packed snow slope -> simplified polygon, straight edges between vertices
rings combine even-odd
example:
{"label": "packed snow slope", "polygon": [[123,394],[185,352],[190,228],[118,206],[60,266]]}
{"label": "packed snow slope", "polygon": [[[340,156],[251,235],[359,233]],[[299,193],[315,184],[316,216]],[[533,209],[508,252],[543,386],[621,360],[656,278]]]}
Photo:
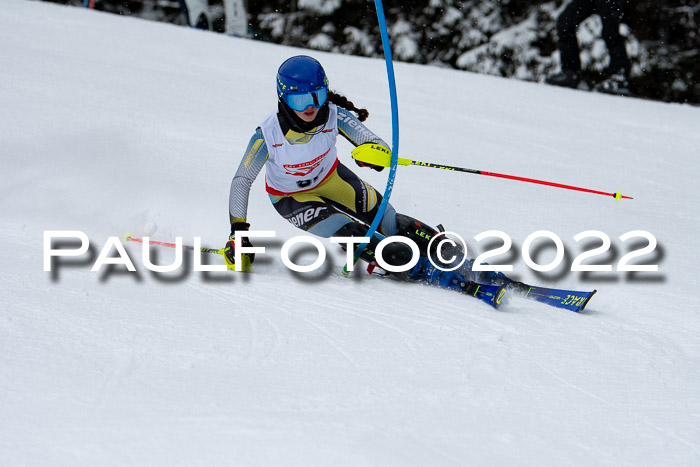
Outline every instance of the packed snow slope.
{"label": "packed snow slope", "polygon": [[[626,200],[474,175],[417,167],[400,167],[391,201],[397,210],[463,235],[473,255],[498,246],[501,241],[473,239],[482,232],[498,229],[513,238],[512,249],[491,261],[515,265],[513,275],[530,282],[598,292],[584,314],[576,314],[514,297],[499,312],[468,296],[425,286],[340,274],[344,256],[326,240],[327,266],[313,273],[293,274],[279,259],[282,243],[302,233],[276,215],[264,192],[262,175],[252,188],[249,217],[253,230],[276,230],[276,238],[254,242],[267,248],[250,274],[194,272],[192,256],[175,273],[153,273],[145,268],[138,244],[125,247],[138,272],[117,264],[90,271],[108,238],[128,233],[163,241],[201,237],[204,247],[221,248],[228,235],[229,184],[255,126],[275,107],[275,72],[285,58],[305,51],[54,4],[5,0],[0,9],[0,211],[0,465],[248,465],[501,466],[524,465],[696,466],[700,464],[700,301],[698,294],[700,108],[605,96],[430,67],[396,63],[402,157],[555,181],[634,196]],[[325,66],[332,86],[372,112],[367,125],[390,142],[391,116],[384,61],[312,52]],[[562,266],[549,273],[535,273],[521,258],[525,238],[535,231],[550,230],[564,241],[566,254]],[[51,273],[43,270],[45,230],[78,230],[89,236],[90,250],[83,256],[56,260]],[[608,251],[583,263],[612,264],[612,273],[570,272],[574,257],[601,244],[596,238],[573,241],[575,234],[590,230],[603,231],[613,242]],[[640,237],[623,242],[618,237],[635,229],[647,231],[659,242],[654,250],[629,264],[659,264],[658,272],[618,273],[621,256],[649,243]],[[341,160],[383,191],[387,175],[356,167],[349,157],[350,144],[338,142]],[[541,265],[554,259],[553,242],[541,239],[529,251]],[[175,252],[154,247],[151,252],[158,265],[171,264]],[[299,264],[314,262],[314,250],[296,251]],[[219,255],[204,258],[210,264],[223,264]]]}

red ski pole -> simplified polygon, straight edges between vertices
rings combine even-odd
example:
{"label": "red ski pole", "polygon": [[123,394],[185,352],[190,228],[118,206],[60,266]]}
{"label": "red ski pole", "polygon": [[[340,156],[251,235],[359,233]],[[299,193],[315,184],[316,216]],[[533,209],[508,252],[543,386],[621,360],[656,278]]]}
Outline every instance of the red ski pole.
{"label": "red ski pole", "polygon": [[[177,248],[177,244],[165,242],[155,241],[149,239],[148,244],[162,246],[170,248]],[[124,234],[123,239],[124,243],[129,242],[144,243],[144,240],[141,238],[134,237],[130,234]],[[218,254],[223,255],[223,249],[217,250],[218,249],[203,248],[198,249],[203,253]],[[182,249],[194,250],[194,247],[189,245],[182,245]]]}
{"label": "red ski pole", "polygon": [[[569,185],[517,176],[479,170],[450,166],[427,162],[416,161],[403,158],[398,158],[398,165],[413,165],[475,174],[489,176],[538,184],[559,188],[596,194],[613,197],[617,202],[621,199],[633,199],[632,197],[621,195],[619,190],[614,193],[595,190]],[[384,167],[388,166],[390,152],[381,146],[372,144],[367,144],[359,146],[352,151],[352,157],[358,161]]]}

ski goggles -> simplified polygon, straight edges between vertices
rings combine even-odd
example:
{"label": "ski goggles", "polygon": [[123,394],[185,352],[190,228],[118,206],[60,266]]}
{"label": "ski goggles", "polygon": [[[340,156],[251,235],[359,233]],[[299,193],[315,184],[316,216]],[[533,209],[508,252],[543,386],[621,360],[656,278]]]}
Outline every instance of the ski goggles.
{"label": "ski goggles", "polygon": [[328,91],[327,87],[324,87],[315,91],[297,94],[284,94],[283,98],[289,107],[296,111],[300,112],[306,109],[307,107],[312,106],[316,108],[320,108],[326,102]]}

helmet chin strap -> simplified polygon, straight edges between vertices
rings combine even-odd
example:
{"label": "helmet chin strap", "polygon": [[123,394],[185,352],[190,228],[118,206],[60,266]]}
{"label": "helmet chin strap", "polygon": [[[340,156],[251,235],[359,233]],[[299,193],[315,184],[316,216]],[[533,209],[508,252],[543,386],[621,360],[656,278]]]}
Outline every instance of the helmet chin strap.
{"label": "helmet chin strap", "polygon": [[[287,120],[293,130],[311,136],[318,134],[325,129],[328,114],[327,110],[329,106],[327,102],[320,108],[318,113],[314,120],[310,122],[307,122],[298,117],[288,105],[280,98],[278,100],[278,107],[282,113],[284,118]],[[314,127],[318,127],[316,131],[312,131]],[[322,123],[316,123],[319,119]]]}

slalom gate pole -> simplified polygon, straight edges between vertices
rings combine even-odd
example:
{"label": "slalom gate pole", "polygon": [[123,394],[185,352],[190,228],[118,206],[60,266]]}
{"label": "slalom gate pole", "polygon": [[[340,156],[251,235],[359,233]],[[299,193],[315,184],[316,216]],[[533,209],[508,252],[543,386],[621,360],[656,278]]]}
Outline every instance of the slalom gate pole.
{"label": "slalom gate pole", "polygon": [[[617,202],[621,199],[633,199],[632,197],[621,195],[619,190],[614,193],[606,192],[552,182],[523,177],[479,170],[445,165],[434,163],[417,161],[404,158],[398,158],[398,165],[412,165],[469,173],[513,180],[549,186],[559,188],[613,197]],[[366,149],[360,146],[353,151],[353,158],[360,161],[380,166],[386,166],[389,162],[388,154],[380,147],[373,145],[366,145]]]}
{"label": "slalom gate pole", "polygon": [[[372,238],[383,218],[393,187],[397,171],[399,147],[399,130],[397,98],[395,80],[391,50],[383,7],[381,0],[375,0],[375,5],[380,29],[389,85],[392,115],[392,151],[390,163],[390,169],[386,188],[381,202],[376,215],[368,230],[366,237]],[[368,243],[363,243],[358,246],[354,253],[353,264],[357,262]],[[347,264],[343,267],[343,272],[346,276],[351,274]]]}
{"label": "slalom gate pole", "polygon": [[[134,237],[130,234],[125,234],[122,238],[124,243],[131,242],[140,243],[144,243],[144,240],[141,238]],[[173,243],[153,241],[149,239],[148,244],[153,245],[162,246],[170,248],[177,248],[177,244]],[[218,254],[223,255],[223,249],[218,250],[216,249],[205,248],[201,248],[198,250],[204,253],[214,254]],[[182,245],[183,249],[191,250],[195,250],[194,246],[186,245]]]}

